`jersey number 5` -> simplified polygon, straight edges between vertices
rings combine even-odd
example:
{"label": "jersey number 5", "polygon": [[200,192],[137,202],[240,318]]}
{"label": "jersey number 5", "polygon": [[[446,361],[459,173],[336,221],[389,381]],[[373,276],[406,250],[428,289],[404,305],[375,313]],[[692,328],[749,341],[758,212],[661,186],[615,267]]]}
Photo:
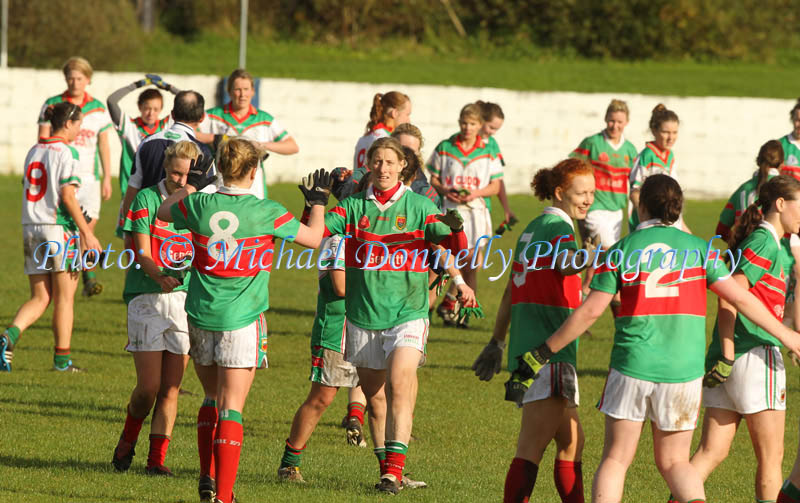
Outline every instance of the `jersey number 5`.
{"label": "jersey number 5", "polygon": [[[44,198],[47,188],[47,174],[45,165],[40,162],[33,162],[26,167],[25,177],[30,186],[25,191],[26,199],[31,202],[36,202]],[[30,190],[34,187],[38,188],[35,193]]]}

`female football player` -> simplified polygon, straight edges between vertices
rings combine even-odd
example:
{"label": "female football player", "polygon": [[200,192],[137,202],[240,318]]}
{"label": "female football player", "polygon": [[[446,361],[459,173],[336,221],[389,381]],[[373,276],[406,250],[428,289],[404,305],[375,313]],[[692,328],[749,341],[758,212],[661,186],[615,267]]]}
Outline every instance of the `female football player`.
{"label": "female football player", "polygon": [[[499,307],[493,337],[473,364],[473,368],[481,380],[489,380],[500,370],[506,332],[512,326],[507,366],[513,371],[517,365],[516,358],[548,338],[581,303],[581,281],[578,273],[592,262],[583,260],[583,267],[576,267],[577,246],[572,220],[584,218],[593,201],[595,183],[591,166],[584,160],[568,159],[551,168],[538,170],[531,185],[540,200],[549,200],[553,203],[525,228],[516,246],[514,267]],[[584,437],[577,412],[579,396],[576,368],[577,339],[554,355],[525,393],[505,398],[518,401],[523,408],[522,421],[515,457],[507,476],[504,502],[520,502],[530,497],[535,481],[532,472],[537,471],[546,448],[554,439],[557,447],[554,474],[556,487],[563,502],[580,503],[584,502],[581,459]],[[560,244],[560,248],[568,251],[565,257],[556,257],[556,268],[550,269],[551,258],[533,263],[534,248],[528,245],[534,240]]]}
{"label": "female football player", "polygon": [[[621,502],[626,473],[634,457],[645,420],[650,419],[653,435],[655,464],[677,501],[705,501],[702,475],[689,461],[692,434],[698,417],[704,370],[706,297],[705,289],[709,288],[796,353],[800,353],[800,335],[781,324],[759,299],[733,279],[716,251],[703,267],[708,250],[706,241],[671,227],[681,213],[683,198],[679,184],[669,176],[659,174],[647,178],[641,187],[639,211],[642,221],[637,231],[622,239],[608,251],[591,284],[592,292],[558,330],[541,345],[518,358],[518,367],[512,375],[512,382],[531,378],[551,357],[582,334],[603,312],[618,291],[622,292],[620,315],[615,320],[616,329],[609,373],[598,407],[606,415],[605,442],[602,458],[593,481],[593,503]],[[697,259],[684,268],[669,250],[675,250]],[[531,473],[532,467],[523,461],[518,468],[519,472]],[[725,371],[716,365],[711,372]]]}
{"label": "female football player", "polygon": [[[706,381],[702,402],[706,409],[700,445],[691,462],[704,480],[727,456],[740,422],[744,419],[753,445],[757,462],[755,494],[756,501],[775,501],[782,483],[783,436],[785,424],[786,378],[779,341],[754,323],[737,312],[736,308],[721,299],[713,337],[706,359],[706,370],[717,369]],[[769,180],[760,187],[757,201],[748,207],[735,226],[729,242],[729,249],[741,251],[741,261],[734,271],[733,279],[758,298],[777,320],[782,320],[786,295],[786,277],[792,272],[784,266],[781,238],[786,232],[795,233],[800,229],[800,181],[786,175],[780,175]]]}
{"label": "female football player", "polygon": [[790,121],[792,124],[792,131],[779,140],[783,148],[785,156],[785,162],[781,169],[781,173],[790,175],[800,180],[800,99],[798,99],[790,112]]}
{"label": "female football player", "polygon": [[[159,206],[158,219],[174,223],[176,230],[187,229],[191,231],[195,253],[186,302],[190,341],[190,353],[205,393],[205,399],[198,415],[198,442],[201,470],[198,488],[202,499],[210,500],[215,491],[218,502],[231,503],[242,443],[242,411],[257,368],[267,367],[267,339],[265,313],[269,306],[267,294],[274,238],[289,240],[310,248],[319,246],[324,228],[323,211],[329,195],[330,175],[322,170],[316,172],[308,185],[300,186],[311,208],[309,226],[301,224],[281,205],[268,199],[258,199],[250,192],[262,154],[248,139],[234,138],[220,145],[216,168],[222,174],[224,185],[215,193],[198,192],[211,182],[211,158],[194,163],[187,179],[187,185],[170,196]],[[223,250],[229,253],[239,246],[247,247],[245,261],[223,261]]]}
{"label": "female football player", "polygon": [[[49,122],[52,136],[42,138],[29,152],[25,161],[22,202],[23,245],[25,260],[24,270],[29,279],[31,298],[19,308],[11,324],[0,336],[0,371],[10,372],[13,350],[22,332],[40,318],[52,301],[54,305],[53,319],[54,349],[54,370],[70,372],[80,371],[71,361],[70,350],[73,322],[73,305],[78,276],[72,264],[73,260],[99,261],[100,244],[85,219],[75,194],[81,183],[78,151],[70,145],[81,131],[82,114],[80,107],[69,102],[60,102],[45,109],[44,116]],[[80,235],[80,249],[95,251],[82,253],[75,249],[73,236],[76,226]]]}

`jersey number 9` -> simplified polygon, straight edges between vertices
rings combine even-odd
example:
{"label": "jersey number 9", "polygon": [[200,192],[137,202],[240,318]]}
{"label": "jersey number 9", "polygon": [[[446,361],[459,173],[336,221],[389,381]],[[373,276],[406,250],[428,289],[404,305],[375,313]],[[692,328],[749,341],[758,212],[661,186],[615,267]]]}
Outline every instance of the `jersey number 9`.
{"label": "jersey number 9", "polygon": [[[25,194],[27,201],[36,202],[44,198],[47,188],[47,172],[44,164],[40,162],[33,162],[27,166],[25,177],[30,186],[25,190]],[[34,194],[30,189],[34,187],[38,187],[38,190]]]}

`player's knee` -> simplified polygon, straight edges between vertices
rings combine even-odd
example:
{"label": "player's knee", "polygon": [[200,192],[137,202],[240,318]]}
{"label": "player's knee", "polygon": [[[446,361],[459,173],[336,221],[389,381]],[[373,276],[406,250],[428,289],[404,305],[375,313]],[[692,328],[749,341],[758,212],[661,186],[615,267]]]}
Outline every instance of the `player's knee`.
{"label": "player's knee", "polygon": [[131,399],[132,403],[135,402],[136,405],[141,407],[146,406],[149,408],[154,402],[160,391],[159,383],[151,380],[144,380],[138,382]]}

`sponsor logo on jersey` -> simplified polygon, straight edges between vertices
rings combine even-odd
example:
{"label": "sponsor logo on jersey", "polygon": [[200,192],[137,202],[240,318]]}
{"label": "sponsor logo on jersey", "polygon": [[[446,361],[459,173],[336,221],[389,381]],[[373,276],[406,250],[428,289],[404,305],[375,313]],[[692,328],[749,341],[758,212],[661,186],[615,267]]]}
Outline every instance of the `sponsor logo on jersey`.
{"label": "sponsor logo on jersey", "polygon": [[628,155],[625,155],[624,157],[624,161],[626,165],[630,163],[630,160]]}
{"label": "sponsor logo on jersey", "polygon": [[610,159],[608,154],[605,152],[601,152],[599,155],[598,160],[602,162],[609,162]]}
{"label": "sponsor logo on jersey", "polygon": [[782,304],[777,304],[773,306],[773,310],[777,319],[782,320],[784,316],[784,305]]}
{"label": "sponsor logo on jersey", "polygon": [[398,215],[395,219],[395,229],[399,231],[403,231],[404,230],[406,226],[407,220],[405,215]]}
{"label": "sponsor logo on jersey", "polygon": [[167,131],[164,135],[165,138],[173,140],[178,140],[182,137],[179,134]]}
{"label": "sponsor logo on jersey", "polygon": [[362,216],[358,223],[358,227],[362,229],[365,229],[370,227],[370,223],[369,218],[365,215],[363,216]]}

